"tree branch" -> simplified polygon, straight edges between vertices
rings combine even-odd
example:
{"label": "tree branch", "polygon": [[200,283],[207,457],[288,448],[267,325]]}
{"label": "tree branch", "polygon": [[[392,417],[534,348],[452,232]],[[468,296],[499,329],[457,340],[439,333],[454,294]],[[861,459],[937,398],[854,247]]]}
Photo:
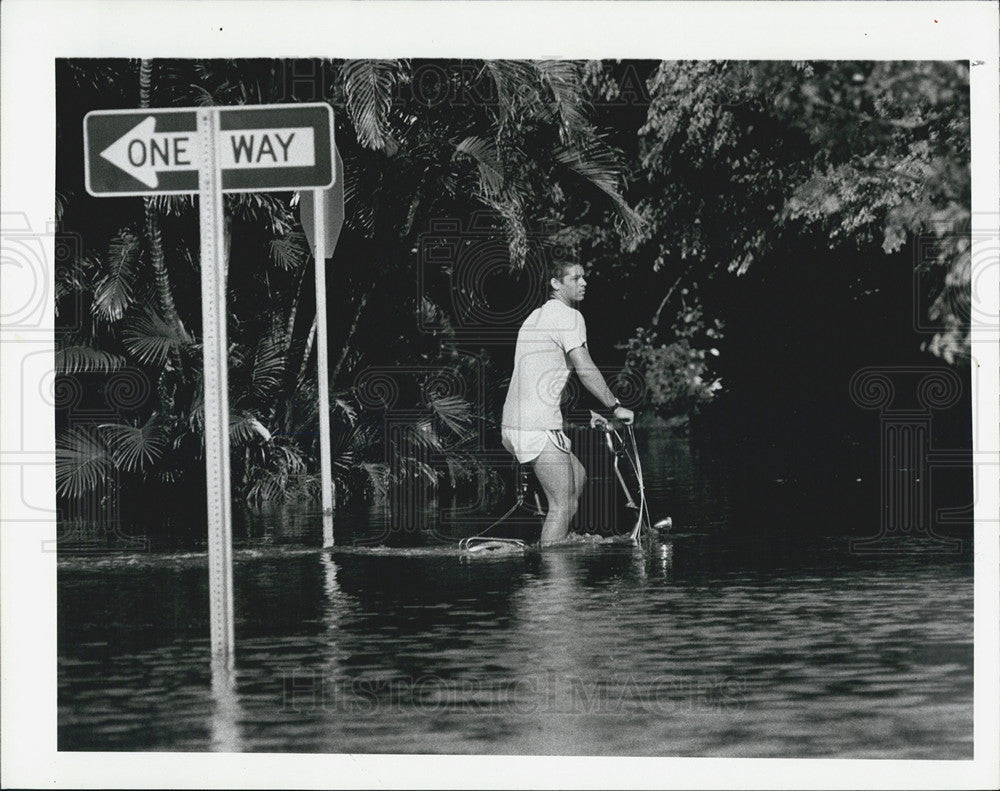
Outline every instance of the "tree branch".
{"label": "tree branch", "polygon": [[330,378],[331,384],[335,382],[344,363],[350,347],[350,343],[358,326],[361,314],[367,302],[370,293],[370,289],[362,297],[356,311],[352,325],[345,340],[344,346],[340,356],[331,374]]}

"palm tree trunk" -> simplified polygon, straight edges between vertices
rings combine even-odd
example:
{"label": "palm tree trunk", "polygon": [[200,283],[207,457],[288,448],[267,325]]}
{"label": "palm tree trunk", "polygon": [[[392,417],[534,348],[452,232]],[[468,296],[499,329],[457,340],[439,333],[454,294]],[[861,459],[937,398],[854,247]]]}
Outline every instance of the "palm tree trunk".
{"label": "palm tree trunk", "polygon": [[307,339],[296,381],[296,389],[300,389],[302,386],[308,373],[309,361],[317,330],[317,319],[314,317]]}
{"label": "palm tree trunk", "polygon": [[[350,345],[359,324],[362,313],[373,288],[374,286],[363,294],[356,309],[352,324],[345,339],[342,350],[337,362],[329,375],[331,390],[335,383],[350,350]],[[301,387],[308,372],[309,360],[314,342],[317,329],[317,324],[314,317],[311,327],[304,352],[296,384],[297,389]]]}
{"label": "palm tree trunk", "polygon": [[356,310],[353,322],[347,336],[340,356],[330,375],[331,386],[335,383],[349,351],[351,342],[359,323],[362,312],[365,307],[372,289],[369,289],[362,297]]}
{"label": "palm tree trunk", "polygon": [[302,292],[303,284],[308,267],[304,263],[300,267],[298,281],[293,296],[288,316],[285,327],[283,342],[284,353],[287,359],[290,352],[293,339],[293,334],[295,321]]}
{"label": "palm tree trunk", "polygon": [[[146,238],[150,255],[150,262],[154,273],[160,310],[165,320],[174,327],[180,337],[186,341],[190,339],[176,309],[164,256],[161,230],[158,213],[151,198],[144,198],[144,213]],[[140,63],[139,79],[140,87],[139,104],[141,108],[149,108],[151,99],[151,88],[153,59],[142,59]]]}

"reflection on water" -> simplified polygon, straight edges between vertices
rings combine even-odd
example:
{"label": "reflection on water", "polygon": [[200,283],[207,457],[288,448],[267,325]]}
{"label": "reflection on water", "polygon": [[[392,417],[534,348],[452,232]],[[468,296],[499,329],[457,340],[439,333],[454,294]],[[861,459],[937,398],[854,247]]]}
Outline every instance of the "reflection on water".
{"label": "reflection on water", "polygon": [[239,722],[244,717],[236,687],[236,681],[232,657],[213,657],[211,668],[211,693],[214,704],[212,720],[211,749],[218,752],[243,752],[243,746],[240,734]]}
{"label": "reflection on water", "polygon": [[650,482],[658,515],[669,505],[680,530],[643,552],[626,543],[582,543],[526,554],[471,557],[445,550],[392,553],[321,550],[306,516],[292,528],[308,538],[237,550],[235,571],[237,655],[232,669],[209,661],[206,557],[197,553],[148,554],[89,560],[62,558],[59,571],[59,748],[63,750],[178,750],[935,758],[972,758],[972,556],[859,556],[850,554],[846,536],[804,539],[799,515],[764,533],[731,531],[735,498],[723,498],[685,451],[667,443],[649,454],[670,460]]}
{"label": "reflection on water", "polygon": [[852,560],[838,545],[816,548],[797,570],[744,569],[737,551],[706,553],[694,537],[655,547],[648,556],[624,545],[573,546],[521,556],[471,559],[452,555],[372,556],[318,552],[241,559],[236,565],[238,653],[232,675],[210,668],[207,632],[207,577],[200,569],[174,568],[167,557],[140,572],[61,569],[59,749],[283,750],[345,752],[455,752],[567,754],[910,757],[969,758],[972,750],[972,585],[966,563]]}

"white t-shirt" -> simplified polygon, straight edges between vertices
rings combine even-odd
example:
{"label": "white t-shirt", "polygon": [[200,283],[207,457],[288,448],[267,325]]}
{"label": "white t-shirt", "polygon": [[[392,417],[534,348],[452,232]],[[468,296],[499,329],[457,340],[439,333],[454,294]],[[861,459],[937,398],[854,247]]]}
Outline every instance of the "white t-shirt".
{"label": "white t-shirt", "polygon": [[571,350],[586,345],[586,329],[584,317],[580,312],[557,299],[552,298],[529,315],[519,330],[515,351],[513,372],[503,411],[502,425],[509,428],[528,430],[562,429],[563,424],[559,401],[571,370],[568,354]]}

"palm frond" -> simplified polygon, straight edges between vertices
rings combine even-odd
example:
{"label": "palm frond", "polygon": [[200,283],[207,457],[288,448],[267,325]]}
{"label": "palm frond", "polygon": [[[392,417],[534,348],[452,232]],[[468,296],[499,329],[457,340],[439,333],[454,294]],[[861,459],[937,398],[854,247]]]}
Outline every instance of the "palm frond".
{"label": "palm frond", "polygon": [[286,366],[286,360],[283,345],[278,337],[268,336],[260,340],[255,350],[252,365],[249,396],[257,402],[262,403],[280,387]]}
{"label": "palm frond", "polygon": [[411,457],[407,457],[404,462],[415,474],[423,477],[432,488],[437,488],[439,481],[437,471],[427,462]]}
{"label": "palm frond", "polygon": [[458,395],[452,395],[434,399],[429,403],[434,413],[452,432],[461,437],[467,433],[473,421],[472,406],[466,399]]}
{"label": "palm frond", "polygon": [[495,144],[488,139],[476,136],[470,136],[461,141],[456,147],[456,154],[463,154],[469,156],[477,163],[482,187],[485,192],[496,193],[503,189],[504,181],[502,167],[498,158]]}
{"label": "palm frond", "polygon": [[97,284],[94,300],[94,310],[98,316],[112,322],[121,319],[133,301],[133,288],[136,276],[135,265],[140,248],[138,236],[129,230],[123,230],[116,235],[109,246],[107,261],[107,273]]}
{"label": "palm frond", "polygon": [[620,164],[614,151],[597,137],[580,146],[560,146],[555,152],[556,161],[578,176],[586,181],[610,198],[614,209],[625,226],[628,235],[633,236],[640,232],[644,224],[641,215],[626,202],[619,189]]}
{"label": "palm frond", "polygon": [[458,482],[472,480],[477,474],[481,472],[481,465],[477,463],[475,459],[448,453],[445,458],[451,485],[455,486]]}
{"label": "palm frond", "polygon": [[119,423],[103,424],[99,427],[111,451],[112,463],[118,468],[128,472],[139,472],[145,470],[162,456],[167,443],[156,413],[152,414],[145,424],[137,426]]}
{"label": "palm frond", "polygon": [[375,216],[376,209],[375,202],[369,199],[372,183],[376,181],[360,167],[353,168],[345,163],[345,175],[344,180],[346,217],[345,221],[348,226],[360,231],[370,238],[374,232]]}
{"label": "palm frond", "polygon": [[76,345],[58,349],[55,353],[55,370],[57,374],[70,374],[95,372],[108,373],[120,370],[125,364],[125,359],[119,355],[103,351],[87,346]]}
{"label": "palm frond", "polygon": [[298,268],[305,262],[307,250],[304,233],[296,231],[285,236],[273,238],[270,243],[270,251],[271,259],[280,270],[287,271]]}
{"label": "palm frond", "polygon": [[226,195],[226,207],[233,218],[249,224],[260,223],[268,225],[271,233],[281,237],[291,233],[298,223],[296,216],[286,202],[273,194],[258,192],[244,192]]}
{"label": "palm frond", "polygon": [[539,96],[538,73],[534,65],[529,61],[504,60],[500,61],[486,61],[485,66],[497,89],[498,105],[500,109],[500,125],[502,129],[512,117],[518,115],[522,107],[537,103]]}
{"label": "palm frond", "polygon": [[424,418],[417,421],[413,424],[407,426],[404,432],[404,436],[416,446],[429,450],[439,451],[443,448],[440,437],[437,432],[430,418]]}
{"label": "palm frond", "polygon": [[73,194],[72,190],[65,190],[57,189],[55,192],[55,213],[54,217],[56,224],[61,223],[66,207]]}
{"label": "palm frond", "polygon": [[130,62],[120,65],[116,62],[103,63],[97,59],[85,59],[77,60],[68,58],[61,61],[60,66],[65,69],[69,79],[69,83],[75,91],[82,90],[100,92],[120,90],[126,85],[130,85],[134,77],[133,71],[138,61]]}
{"label": "palm frond", "polygon": [[145,314],[132,320],[122,336],[123,343],[131,354],[142,364],[162,366],[173,351],[183,347],[187,339],[182,338],[176,327],[172,326],[151,308],[147,308]]}
{"label": "palm frond", "polygon": [[278,437],[273,441],[259,446],[259,453],[252,464],[248,466],[246,473],[252,478],[253,483],[247,494],[248,501],[287,500],[303,490],[301,482],[304,477],[308,479],[315,477],[306,475],[306,465],[302,450],[292,443],[288,438]]}
{"label": "palm frond", "polygon": [[247,494],[247,500],[252,503],[258,503],[282,499],[285,486],[285,482],[282,477],[273,473],[265,473],[257,477]]}
{"label": "palm frond", "polygon": [[339,397],[333,397],[333,406],[341,412],[347,420],[349,425],[354,426],[357,422],[358,415],[356,409],[344,399]]}
{"label": "palm frond", "polygon": [[56,492],[61,496],[78,497],[96,489],[99,483],[111,476],[114,469],[108,449],[100,437],[89,429],[82,427],[76,427],[61,434],[56,444],[55,459]]}
{"label": "palm frond", "polygon": [[196,376],[193,386],[193,394],[190,407],[187,413],[186,418],[188,429],[191,433],[199,436],[204,433],[205,408],[204,399],[204,388],[203,377]]}
{"label": "palm frond", "polygon": [[500,196],[493,196],[484,193],[478,196],[482,201],[500,216],[503,224],[510,254],[511,265],[515,268],[522,268],[527,261],[528,249],[528,232],[523,197],[515,190],[506,188]]}
{"label": "palm frond", "polygon": [[374,434],[370,427],[356,425],[346,430],[332,431],[331,452],[334,474],[344,480],[356,466],[361,454],[368,450],[374,440]]}
{"label": "palm frond", "polygon": [[55,298],[57,302],[63,297],[71,293],[87,292],[92,290],[96,272],[101,268],[100,260],[93,256],[76,255],[70,266],[55,268]]}
{"label": "palm frond", "polygon": [[390,473],[388,465],[383,462],[368,462],[360,464],[360,467],[367,477],[367,481],[372,491],[377,502],[384,502],[388,494],[390,479]]}
{"label": "palm frond", "polygon": [[582,64],[576,61],[558,60],[545,60],[536,64],[543,83],[550,91],[555,109],[558,115],[560,138],[564,142],[568,142],[587,134],[591,128],[586,115],[589,105],[585,92]]}
{"label": "palm frond", "polygon": [[195,208],[194,196],[190,195],[153,195],[146,198],[159,214],[165,216],[175,216],[179,217],[189,213]]}
{"label": "palm frond", "polygon": [[347,428],[342,428],[334,433],[332,445],[333,450],[338,453],[351,452],[357,457],[377,446],[382,441],[382,433],[375,426],[360,424]]}
{"label": "palm frond", "polygon": [[247,413],[230,415],[230,440],[234,446],[243,445],[258,436],[266,442],[271,442],[272,434],[254,415]]}
{"label": "palm frond", "polygon": [[191,84],[190,87],[193,90],[194,94],[191,100],[196,106],[207,107],[215,105],[216,103],[215,99],[211,92],[202,86],[195,84]]}
{"label": "palm frond", "polygon": [[355,467],[356,459],[353,450],[347,449],[332,457],[331,462],[332,476],[341,480],[346,480],[351,471]]}
{"label": "palm frond", "polygon": [[342,70],[348,115],[354,125],[360,145],[376,150],[385,149],[390,139],[388,120],[391,107],[398,65],[395,61],[375,60],[350,60],[343,63]]}

